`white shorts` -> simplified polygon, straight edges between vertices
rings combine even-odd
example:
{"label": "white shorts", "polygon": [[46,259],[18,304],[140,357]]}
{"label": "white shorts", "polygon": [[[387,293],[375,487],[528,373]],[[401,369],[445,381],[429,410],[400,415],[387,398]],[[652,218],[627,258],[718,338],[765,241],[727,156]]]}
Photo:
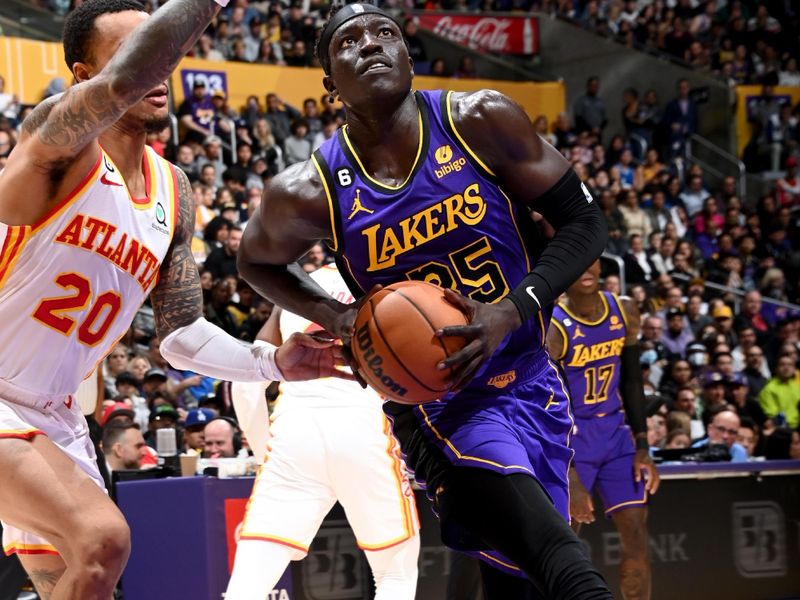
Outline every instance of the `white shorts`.
{"label": "white shorts", "polygon": [[367,551],[382,550],[401,543],[418,534],[419,520],[414,497],[399,450],[399,444],[392,434],[389,422],[379,408],[333,406],[329,408],[285,407],[271,425],[267,456],[258,474],[241,529],[240,540],[260,540],[282,544],[294,549],[293,560],[303,559],[324,518],[337,500],[341,503],[361,549]]}
{"label": "white shorts", "polygon": [[[45,435],[56,445],[104,490],[105,486],[96,463],[96,454],[89,434],[88,427],[77,400],[72,396],[54,398],[47,400],[21,391],[0,380],[0,438],[16,438],[30,440],[37,435]],[[46,539],[3,522],[3,548],[6,554],[59,554],[56,550]]]}

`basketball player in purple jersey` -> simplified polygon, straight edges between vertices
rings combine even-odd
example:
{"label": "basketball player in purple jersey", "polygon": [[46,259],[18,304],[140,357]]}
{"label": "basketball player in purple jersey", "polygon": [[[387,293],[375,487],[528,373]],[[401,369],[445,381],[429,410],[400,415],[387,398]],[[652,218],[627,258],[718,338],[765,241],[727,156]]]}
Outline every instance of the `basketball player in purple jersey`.
{"label": "basketball player in purple jersey", "polygon": [[[611,598],[603,578],[592,567],[569,525],[568,468],[573,453],[567,445],[572,426],[566,389],[544,346],[553,301],[598,257],[606,241],[606,227],[599,209],[562,156],[538,137],[522,108],[493,90],[466,94],[412,90],[413,66],[400,26],[385,12],[368,4],[351,4],[335,12],[323,30],[317,50],[328,92],[342,101],[347,111],[347,125],[304,163],[293,165],[270,182],[258,215],[249,222],[239,254],[239,271],[256,289],[284,307],[318,323],[347,342],[351,341],[356,308],[334,301],[291,264],[318,240],[326,240],[355,296],[362,296],[375,285],[413,279],[431,281],[447,289],[447,299],[468,314],[469,326],[445,328],[436,335],[465,337],[467,345],[438,366],[450,373],[455,392],[436,402],[415,408],[387,402],[385,408],[417,479],[424,482],[441,518],[443,538],[453,548],[475,552],[484,560],[484,583],[488,600],[524,598],[532,579],[548,599]],[[540,211],[556,229],[555,237],[545,247],[537,237],[528,211]]]}
{"label": "basketball player in purple jersey", "polygon": [[570,472],[570,508],[574,528],[594,520],[591,492],[597,491],[603,502],[606,516],[612,519],[622,539],[623,553],[620,569],[621,588],[625,600],[650,600],[650,567],[646,518],[648,495],[657,492],[659,475],[648,453],[644,398],[638,346],[640,317],[634,302],[599,290],[600,262],[596,261],[567,291],[566,299],[556,305],[547,343],[551,356],[560,360],[567,378],[575,422],[571,445],[576,454]]}

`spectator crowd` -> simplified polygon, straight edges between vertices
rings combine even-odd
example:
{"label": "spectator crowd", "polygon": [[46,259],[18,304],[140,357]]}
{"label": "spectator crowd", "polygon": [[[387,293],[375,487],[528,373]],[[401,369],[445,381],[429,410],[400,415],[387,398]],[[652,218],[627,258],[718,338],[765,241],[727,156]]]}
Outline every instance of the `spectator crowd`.
{"label": "spectator crowd", "polygon": [[[592,76],[570,112],[561,114],[552,125],[542,115],[533,122],[538,132],[565,155],[603,210],[610,232],[607,251],[622,258],[624,274],[607,268],[604,287],[620,294],[621,273],[642,314],[641,363],[649,396],[648,433],[651,448],[725,447],[725,457],[800,458],[800,374],[798,370],[800,315],[788,305],[800,303],[800,187],[797,157],[791,150],[778,156],[786,175],[751,208],[731,176],[714,185],[700,166],[680,163],[686,138],[697,129],[698,109],[685,79],[677,82],[675,96],[663,102],[653,90],[623,89],[624,133],[606,138],[607,110],[598,94],[603,81]],[[149,144],[185,172],[193,186],[196,222],[193,252],[200,268],[206,318],[232,335],[251,342],[273,308],[237,275],[236,258],[244,227],[260,205],[264,185],[287,166],[305,160],[344,123],[343,109],[326,96],[305,99],[300,107],[290,105],[276,92],[248,98],[244,107],[230,107],[226,93],[198,79],[177,112],[181,132],[176,146],[170,128],[150,136]],[[594,30],[684,57],[693,66],[751,81],[770,73],[797,75],[796,15],[770,12],[753,2],[600,2],[469,2],[457,0],[452,4],[429,2],[424,8],[554,10]],[[172,368],[161,356],[151,317],[145,309],[103,366],[106,406],[99,425],[107,425],[104,440],[111,469],[152,464],[157,430],[165,426],[181,429],[183,447],[218,456],[234,455],[235,422],[213,418],[233,415],[228,384]],[[234,0],[197,44],[194,56],[210,59],[307,66],[326,10],[311,4]],[[19,124],[30,109],[5,92],[0,76],[0,168],[17,139]],[[331,260],[326,248],[318,243],[300,263],[310,272]],[[425,49],[416,39],[413,19],[404,24],[420,63],[425,62]],[[469,77],[475,66],[461,65],[458,76]],[[429,63],[434,73],[444,67]]]}

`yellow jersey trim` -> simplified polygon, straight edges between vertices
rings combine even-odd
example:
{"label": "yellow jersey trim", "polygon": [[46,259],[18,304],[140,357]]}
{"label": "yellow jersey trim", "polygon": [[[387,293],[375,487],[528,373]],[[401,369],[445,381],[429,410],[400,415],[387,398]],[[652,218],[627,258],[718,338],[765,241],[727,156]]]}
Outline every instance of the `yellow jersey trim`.
{"label": "yellow jersey trim", "polygon": [[496,177],[495,173],[485,164],[471,148],[460,134],[455,125],[452,114],[451,101],[452,91],[448,91],[446,101],[448,121],[452,130],[455,134],[462,146],[479,165],[488,173],[492,176]]}
{"label": "yellow jersey trim", "polygon": [[411,169],[403,182],[397,186],[391,186],[383,183],[373,178],[366,170],[351,142],[347,133],[348,126],[346,124],[342,130],[343,138],[353,156],[356,161],[361,172],[367,179],[376,185],[392,191],[396,191],[405,187],[415,173],[422,154],[424,143],[425,135],[422,114],[418,107],[418,117],[419,139],[417,152]]}
{"label": "yellow jersey trim", "polygon": [[628,318],[625,309],[621,303],[621,299],[615,294],[611,294],[621,315],[624,323],[626,327],[626,336],[627,334],[627,330],[629,326],[628,322]]}
{"label": "yellow jersey trim", "polygon": [[478,462],[490,465],[504,469],[520,469],[533,475],[532,471],[527,467],[520,465],[504,465],[487,459],[463,454],[455,447],[449,439],[441,435],[437,429],[433,425],[423,407],[420,404],[419,408],[424,418],[425,422],[429,428],[440,441],[444,442],[447,446],[455,455],[458,459]]}
{"label": "yellow jersey trim", "polygon": [[331,248],[333,252],[338,252],[339,246],[335,216],[333,198],[324,173],[315,155],[312,154],[312,161],[318,173],[324,189],[328,204],[333,246]]}
{"label": "yellow jersey trim", "polygon": [[564,343],[562,351],[560,356],[553,356],[556,360],[560,361],[564,359],[568,353],[569,347],[569,341],[567,333],[564,329],[561,323],[556,319],[552,319],[551,324],[558,330],[562,337]]}
{"label": "yellow jersey trim", "polygon": [[648,500],[648,495],[645,490],[644,497],[640,500],[635,500],[623,502],[608,508],[604,510],[604,514],[608,515],[610,513],[617,510],[630,506],[646,504]]}
{"label": "yellow jersey trim", "polygon": [[604,311],[601,317],[595,321],[588,321],[577,316],[570,311],[565,304],[559,303],[559,306],[572,318],[579,323],[588,326],[595,326],[599,325],[608,318],[610,310],[608,303],[605,296],[606,295],[599,291],[597,293],[600,297],[604,307]]}
{"label": "yellow jersey trim", "polygon": [[495,557],[483,551],[479,552],[480,556],[490,561],[499,564],[506,568],[516,571],[521,571],[521,569],[513,564],[502,561]]}

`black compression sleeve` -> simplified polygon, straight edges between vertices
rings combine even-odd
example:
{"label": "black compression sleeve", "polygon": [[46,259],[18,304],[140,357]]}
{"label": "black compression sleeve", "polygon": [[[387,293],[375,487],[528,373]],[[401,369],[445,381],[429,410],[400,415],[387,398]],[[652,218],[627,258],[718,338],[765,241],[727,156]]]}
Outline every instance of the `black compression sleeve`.
{"label": "black compression sleeve", "polygon": [[543,215],[556,231],[554,236],[546,246],[533,269],[507,297],[516,305],[524,322],[535,315],[542,308],[554,302],[600,255],[605,247],[608,235],[606,222],[599,207],[573,170],[569,169],[555,185],[531,204],[531,208]]}
{"label": "black compression sleeve", "polygon": [[623,347],[621,359],[622,400],[628,422],[636,440],[637,449],[647,447],[646,435],[647,431],[645,413],[645,401],[643,387],[643,381],[640,363],[640,352],[637,344]]}

